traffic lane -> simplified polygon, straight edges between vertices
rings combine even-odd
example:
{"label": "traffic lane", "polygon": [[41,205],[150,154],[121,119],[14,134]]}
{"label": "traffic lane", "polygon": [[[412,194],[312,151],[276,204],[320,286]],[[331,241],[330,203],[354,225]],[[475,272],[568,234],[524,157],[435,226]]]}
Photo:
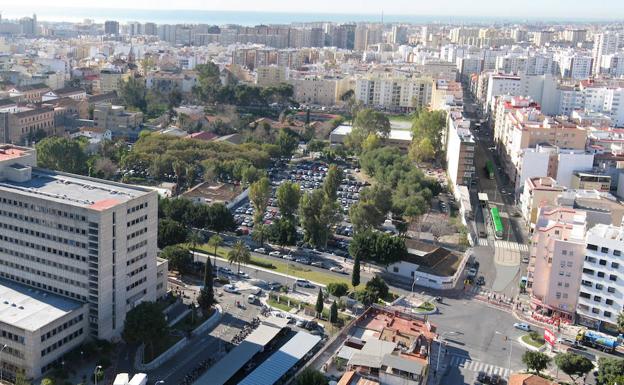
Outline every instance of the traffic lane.
{"label": "traffic lane", "polygon": [[[445,299],[442,303],[437,305],[439,310],[437,314],[429,316],[430,321],[437,326],[439,333],[448,333],[442,338],[460,354],[467,356],[471,359],[507,368],[510,345],[510,340],[515,343],[518,338],[525,333],[517,329],[513,325],[516,321],[512,314],[487,305],[479,301]],[[521,355],[525,351],[516,344],[512,349],[512,370],[522,368]]]}

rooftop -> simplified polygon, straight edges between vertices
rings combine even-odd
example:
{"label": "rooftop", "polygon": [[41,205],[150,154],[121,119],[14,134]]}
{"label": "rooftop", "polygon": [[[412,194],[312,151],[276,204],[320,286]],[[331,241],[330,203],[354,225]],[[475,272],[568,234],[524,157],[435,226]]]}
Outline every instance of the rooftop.
{"label": "rooftop", "polygon": [[110,208],[138,197],[149,194],[150,190],[112,182],[70,174],[60,173],[43,169],[33,168],[31,179],[24,182],[4,181],[0,182],[0,191],[7,191],[49,200],[64,204],[100,211]]}
{"label": "rooftop", "polygon": [[29,331],[35,331],[81,307],[80,303],[63,297],[48,293],[43,292],[23,285],[0,279],[0,322],[8,324]]}
{"label": "rooftop", "polygon": [[[388,137],[389,140],[410,141],[412,140],[412,134],[411,130],[403,129],[396,129],[392,128]],[[341,125],[332,131],[332,135],[347,135],[351,133],[353,127],[349,125]]]}

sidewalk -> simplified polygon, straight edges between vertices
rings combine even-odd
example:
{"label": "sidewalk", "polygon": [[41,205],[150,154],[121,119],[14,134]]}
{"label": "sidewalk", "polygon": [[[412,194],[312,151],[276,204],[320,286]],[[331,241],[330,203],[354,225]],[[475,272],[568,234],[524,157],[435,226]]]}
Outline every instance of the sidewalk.
{"label": "sidewalk", "polygon": [[[448,355],[446,353],[446,348],[441,344],[439,338],[438,340],[434,340],[431,346],[430,359],[430,368],[427,383],[426,385],[440,385],[441,380],[445,375],[449,365]],[[438,363],[438,356],[439,358],[439,366]],[[440,348],[442,349],[440,352]]]}

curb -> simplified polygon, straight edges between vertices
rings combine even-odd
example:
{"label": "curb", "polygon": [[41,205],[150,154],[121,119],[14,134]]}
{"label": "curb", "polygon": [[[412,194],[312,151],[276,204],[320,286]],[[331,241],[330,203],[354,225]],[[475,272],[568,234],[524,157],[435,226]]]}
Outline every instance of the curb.
{"label": "curb", "polygon": [[526,343],[522,340],[522,337],[518,337],[517,342],[518,342],[523,346],[529,350],[534,351],[541,351],[542,348],[545,344],[539,347],[539,348]]}

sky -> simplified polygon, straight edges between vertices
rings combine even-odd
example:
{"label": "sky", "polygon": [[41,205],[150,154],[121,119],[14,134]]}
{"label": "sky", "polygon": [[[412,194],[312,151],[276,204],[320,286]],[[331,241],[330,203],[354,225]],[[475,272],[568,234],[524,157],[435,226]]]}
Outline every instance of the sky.
{"label": "sky", "polygon": [[367,14],[380,14],[382,10],[389,15],[432,15],[531,18],[582,19],[611,19],[624,18],[624,0],[524,0],[520,1],[490,0],[325,0],[303,1],[279,0],[108,0],[0,0],[0,10],[5,14],[11,14],[17,9],[21,11],[32,9],[35,14],[38,8],[66,7],[89,8],[171,9],[183,10],[221,10],[244,11]]}

